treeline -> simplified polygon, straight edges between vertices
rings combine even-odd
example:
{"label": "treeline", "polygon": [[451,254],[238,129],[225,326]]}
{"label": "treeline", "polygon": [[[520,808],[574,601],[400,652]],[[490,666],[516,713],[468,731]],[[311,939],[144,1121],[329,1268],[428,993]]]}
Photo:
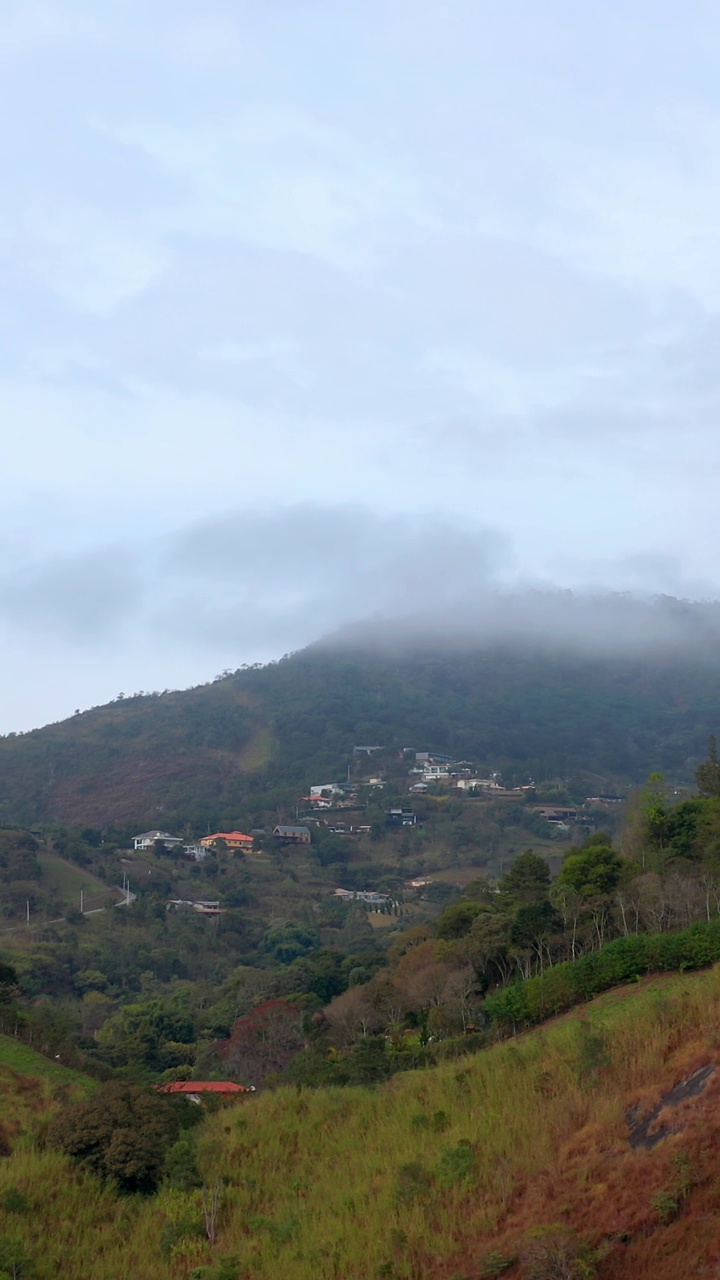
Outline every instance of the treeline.
{"label": "treeline", "polygon": [[640,796],[617,849],[603,833],[594,834],[582,846],[569,849],[554,882],[545,861],[530,850],[520,856],[495,888],[480,879],[468,886],[465,898],[445,908],[435,927],[410,930],[392,945],[387,968],[338,996],[323,1010],[319,1034],[328,1052],[350,1053],[365,1036],[382,1036],[388,1044],[411,1052],[470,1033],[485,1038],[535,1023],[615,985],[654,971],[699,967],[720,959],[720,768],[712,741],[709,759],[698,769],[699,796],[672,805],[662,777],[656,774]]}
{"label": "treeline", "polygon": [[720,919],[698,923],[683,931],[667,934],[638,934],[613,940],[597,952],[591,952],[573,961],[562,962],[538,975],[488,995],[481,1010],[487,1027],[513,1031],[534,1025],[590,999],[620,984],[633,981],[647,974],[705,968],[720,961]]}

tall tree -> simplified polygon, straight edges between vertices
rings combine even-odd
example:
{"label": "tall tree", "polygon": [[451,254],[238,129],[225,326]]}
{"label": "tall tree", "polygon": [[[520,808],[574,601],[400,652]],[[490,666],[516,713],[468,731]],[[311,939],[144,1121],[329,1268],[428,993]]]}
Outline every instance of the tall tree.
{"label": "tall tree", "polygon": [[708,757],[698,768],[695,775],[699,792],[702,797],[720,798],[720,762],[718,758],[716,737],[712,734],[709,739],[709,748]]}
{"label": "tall tree", "polygon": [[519,904],[524,904],[538,901],[547,897],[551,881],[550,871],[547,862],[532,850],[528,849],[517,857],[511,868],[500,880],[500,890]]}

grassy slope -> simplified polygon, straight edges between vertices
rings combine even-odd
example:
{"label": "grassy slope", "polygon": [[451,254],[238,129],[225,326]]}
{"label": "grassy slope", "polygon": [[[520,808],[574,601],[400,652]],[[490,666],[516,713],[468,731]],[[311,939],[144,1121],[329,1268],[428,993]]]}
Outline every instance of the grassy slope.
{"label": "grassy slope", "polygon": [[54,1060],[48,1058],[21,1042],[10,1036],[0,1035],[0,1067],[9,1068],[16,1073],[45,1080],[55,1087],[69,1085],[82,1089],[95,1088],[95,1082],[88,1076],[74,1069],[66,1067]]}
{"label": "grassy slope", "polygon": [[11,1145],[15,1145],[19,1137],[63,1098],[75,1098],[95,1088],[95,1081],[81,1073],[44,1056],[10,1036],[0,1035],[0,1133]]}
{"label": "grassy slope", "polygon": [[[656,981],[612,993],[575,1014],[487,1052],[422,1073],[396,1077],[384,1088],[270,1093],[209,1117],[199,1133],[205,1179],[225,1178],[218,1242],[214,1252],[192,1224],[201,1222],[197,1193],[162,1192],[153,1202],[118,1201],[53,1154],[22,1151],[0,1164],[0,1191],[17,1184],[39,1208],[32,1216],[0,1214],[0,1230],[20,1232],[34,1260],[38,1279],[179,1280],[196,1267],[235,1254],[243,1280],[361,1280],[381,1276],[404,1280],[479,1278],[482,1260],[492,1249],[514,1257],[537,1227],[561,1221],[575,1227],[593,1247],[605,1243],[608,1250],[596,1273],[601,1280],[663,1280],[714,1273],[720,1260],[720,1192],[718,1178],[720,1072],[699,1097],[671,1115],[676,1132],[650,1151],[630,1150],[625,1110],[636,1103],[648,1109],[679,1079],[718,1056],[720,970]],[[652,1198],[677,1184],[677,1155],[686,1154],[693,1183],[675,1221],[663,1224]],[[514,1280],[524,1272],[515,1264],[503,1274]]]}
{"label": "grassy slope", "polygon": [[89,910],[101,907],[111,898],[115,899],[120,896],[114,888],[91,873],[53,853],[41,852],[36,856],[43,873],[43,889],[49,892],[55,890],[62,900],[79,908],[81,889],[84,894],[84,909]]}

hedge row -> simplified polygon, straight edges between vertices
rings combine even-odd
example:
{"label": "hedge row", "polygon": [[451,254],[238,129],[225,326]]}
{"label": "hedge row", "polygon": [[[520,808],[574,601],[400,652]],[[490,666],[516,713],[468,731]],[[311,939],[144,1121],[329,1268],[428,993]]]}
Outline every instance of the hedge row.
{"label": "hedge row", "polygon": [[505,1031],[531,1026],[587,1000],[617,985],[634,980],[647,973],[703,968],[720,961],[720,919],[696,924],[683,931],[665,934],[640,934],[615,940],[600,950],[585,955],[576,960],[563,962],[535,977],[518,982],[487,997],[482,1008],[490,1025]]}

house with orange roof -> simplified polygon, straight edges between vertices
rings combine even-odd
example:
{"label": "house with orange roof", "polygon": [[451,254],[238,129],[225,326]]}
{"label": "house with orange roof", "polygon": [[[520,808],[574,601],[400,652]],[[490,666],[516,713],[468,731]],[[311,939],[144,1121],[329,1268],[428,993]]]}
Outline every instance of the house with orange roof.
{"label": "house with orange roof", "polygon": [[230,849],[246,852],[252,852],[254,842],[253,837],[239,831],[217,832],[202,838],[199,844],[205,848],[212,848],[222,842]]}
{"label": "house with orange roof", "polygon": [[180,1096],[186,1097],[190,1101],[200,1105],[203,1097],[209,1095],[223,1098],[238,1097],[255,1092],[254,1086],[247,1086],[227,1081],[179,1081],[155,1087],[158,1092],[165,1095]]}

